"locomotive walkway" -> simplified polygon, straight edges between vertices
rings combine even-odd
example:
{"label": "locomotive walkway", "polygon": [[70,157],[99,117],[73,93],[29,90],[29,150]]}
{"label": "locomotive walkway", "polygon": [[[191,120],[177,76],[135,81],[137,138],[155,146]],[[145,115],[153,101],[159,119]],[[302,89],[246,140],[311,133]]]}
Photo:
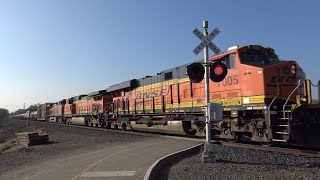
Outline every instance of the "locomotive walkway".
{"label": "locomotive walkway", "polygon": [[178,139],[162,137],[155,137],[142,141],[134,142],[123,144],[119,144],[108,147],[102,147],[98,146],[93,150],[85,152],[83,150],[72,153],[61,155],[55,157],[30,166],[13,169],[0,176],[0,179],[74,179],[72,180],[81,179],[113,179],[117,180],[142,179],[151,165],[160,158],[167,155],[196,145],[200,143],[199,141],[190,140],[182,138]]}

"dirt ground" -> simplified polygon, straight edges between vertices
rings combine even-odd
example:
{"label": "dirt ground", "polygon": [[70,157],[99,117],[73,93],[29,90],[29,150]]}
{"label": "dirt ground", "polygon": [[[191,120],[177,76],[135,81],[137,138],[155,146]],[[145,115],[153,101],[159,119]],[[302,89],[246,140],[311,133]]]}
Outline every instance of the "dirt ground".
{"label": "dirt ground", "polygon": [[0,143],[2,143],[8,140],[11,140],[15,138],[15,133],[20,132],[27,125],[19,120],[12,120],[6,119],[8,120],[0,120]]}
{"label": "dirt ground", "polygon": [[[46,123],[35,122],[31,121],[29,126],[26,126],[26,120],[9,120],[9,121],[0,121],[0,135],[2,143],[0,143],[0,174],[5,172],[11,169],[26,166],[30,163],[32,164],[47,158],[52,158],[59,155],[71,153],[82,150],[86,152],[90,151],[90,149],[96,149],[102,146],[113,146],[114,144],[118,144],[143,140],[148,137],[140,135],[135,135],[119,133],[111,131],[99,131],[94,128],[85,129],[77,127],[72,127],[65,125],[61,125]],[[30,132],[33,131],[46,131],[49,135],[49,141],[47,144],[25,147],[18,145],[16,138],[15,133],[20,132]]]}

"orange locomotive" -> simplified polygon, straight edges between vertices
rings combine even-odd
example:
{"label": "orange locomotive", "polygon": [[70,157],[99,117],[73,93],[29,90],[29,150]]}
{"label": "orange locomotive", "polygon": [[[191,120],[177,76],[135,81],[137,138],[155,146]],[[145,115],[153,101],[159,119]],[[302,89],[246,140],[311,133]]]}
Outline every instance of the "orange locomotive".
{"label": "orange locomotive", "polygon": [[[319,105],[311,105],[310,81],[305,80],[305,73],[295,61],[280,61],[272,48],[267,48],[257,45],[250,45],[241,47],[236,46],[229,49],[225,52],[209,58],[209,62],[222,62],[228,67],[228,74],[220,83],[210,82],[210,98],[211,102],[222,104],[224,109],[223,114],[224,119],[213,123],[213,131],[215,135],[230,141],[236,141],[243,137],[247,137],[254,141],[269,145],[274,142],[305,141],[300,138],[305,135],[305,131],[310,130],[304,125],[319,127],[319,121],[314,117],[320,116]],[[200,83],[193,83],[192,78],[199,79],[197,66],[187,64],[160,72],[154,76],[149,76],[139,79],[134,79],[111,86],[104,90],[71,98],[52,107],[52,112],[58,107],[64,106],[62,110],[55,114],[51,114],[50,117],[61,118],[64,123],[128,130],[136,129],[141,130],[174,133],[203,136],[205,124],[204,119],[205,95],[204,82],[200,76]],[[302,111],[307,111],[312,120],[307,121],[296,117],[301,117]],[[299,135],[292,135],[295,131]]]}
{"label": "orange locomotive", "polygon": [[63,100],[62,100],[57,103],[52,105],[52,106],[49,110],[49,116],[48,114],[49,120],[49,122],[51,122],[64,123],[64,119],[63,117],[64,113],[64,109],[66,101],[64,98]]}
{"label": "orange locomotive", "polygon": [[[295,97],[306,97],[311,98],[311,93],[307,94],[301,89],[305,75],[303,71],[295,61],[280,61],[272,48],[265,48],[258,45],[251,45],[247,46],[239,47],[238,46],[230,48],[225,52],[212,57],[208,61],[215,62],[219,61],[225,64],[228,69],[228,73],[224,80],[218,83],[210,82],[210,96],[211,102],[219,103],[223,105],[224,109],[224,120],[213,123],[213,132],[221,138],[227,139],[231,141],[236,141],[245,136],[262,144],[270,144],[273,142],[287,142],[292,140],[291,129],[291,115],[294,108],[304,103],[300,99],[296,100]],[[187,74],[188,64],[161,72],[154,76],[147,76],[141,79],[135,79],[109,87],[106,92],[113,94],[113,111],[109,113],[117,128],[122,127],[144,130],[177,132],[187,134],[201,134],[204,130],[204,123],[203,119],[204,113],[205,99],[204,80],[200,83],[192,83]],[[198,69],[191,69],[196,76]],[[306,104],[311,104],[309,100]]]}
{"label": "orange locomotive", "polygon": [[95,125],[105,126],[104,122],[104,112],[108,109],[107,106],[112,100],[111,96],[106,93],[106,90],[99,91],[93,92],[87,95],[81,95],[65,100],[65,99],[53,105],[49,110],[49,121],[52,122],[72,124],[92,126]]}

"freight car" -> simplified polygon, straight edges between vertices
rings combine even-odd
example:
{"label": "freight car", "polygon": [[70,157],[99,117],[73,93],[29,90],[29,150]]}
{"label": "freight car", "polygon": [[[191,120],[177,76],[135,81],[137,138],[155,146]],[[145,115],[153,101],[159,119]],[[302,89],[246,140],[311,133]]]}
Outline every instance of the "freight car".
{"label": "freight car", "polygon": [[24,113],[18,114],[11,116],[12,119],[16,119],[27,120],[27,119],[32,120],[37,120],[37,111],[33,111],[29,112],[31,111],[27,111]]}
{"label": "freight car", "polygon": [[22,114],[17,114],[10,117],[10,118],[15,119],[19,119],[24,120],[28,119],[26,117],[26,113],[20,113]]}
{"label": "freight car", "polygon": [[[225,79],[218,83],[210,83],[210,96],[211,102],[220,103],[224,108],[224,120],[217,122],[213,122],[212,132],[221,138],[234,142],[243,137],[248,137],[252,140],[267,145],[277,142],[311,144],[310,138],[300,138],[305,136],[316,137],[316,134],[305,134],[310,129],[310,125],[315,129],[319,127],[319,105],[311,105],[311,98],[310,81],[305,80],[305,74],[299,65],[294,61],[280,61],[274,50],[257,45],[249,45],[247,46],[230,48],[225,52],[209,58],[209,63],[222,62],[228,67],[228,73]],[[64,105],[64,113],[60,113],[61,118],[67,118],[66,123],[81,124],[89,126],[99,126],[109,128],[128,130],[132,129],[195,135],[204,135],[204,109],[205,105],[204,82],[192,83],[189,78],[197,75],[198,68],[186,64],[159,73],[153,76],[149,76],[139,79],[134,79],[108,87],[106,90],[71,98]],[[188,77],[187,71],[191,72]]]}
{"label": "freight car", "polygon": [[30,120],[34,120],[33,121],[37,120],[37,111],[34,111],[30,112],[30,116],[29,114],[30,118],[29,116]]}
{"label": "freight car", "polygon": [[51,107],[52,107],[54,103],[47,103],[39,105],[37,107],[37,118],[35,118],[39,121],[48,121],[49,119],[49,111]]}

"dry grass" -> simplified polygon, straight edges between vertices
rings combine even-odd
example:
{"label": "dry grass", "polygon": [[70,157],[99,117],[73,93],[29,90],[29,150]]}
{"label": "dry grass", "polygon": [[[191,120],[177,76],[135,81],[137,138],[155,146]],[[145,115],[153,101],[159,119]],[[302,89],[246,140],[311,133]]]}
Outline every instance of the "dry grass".
{"label": "dry grass", "polygon": [[10,141],[6,141],[2,143],[0,143],[0,152],[2,152],[9,149],[17,144],[16,141],[17,140],[8,140]]}

